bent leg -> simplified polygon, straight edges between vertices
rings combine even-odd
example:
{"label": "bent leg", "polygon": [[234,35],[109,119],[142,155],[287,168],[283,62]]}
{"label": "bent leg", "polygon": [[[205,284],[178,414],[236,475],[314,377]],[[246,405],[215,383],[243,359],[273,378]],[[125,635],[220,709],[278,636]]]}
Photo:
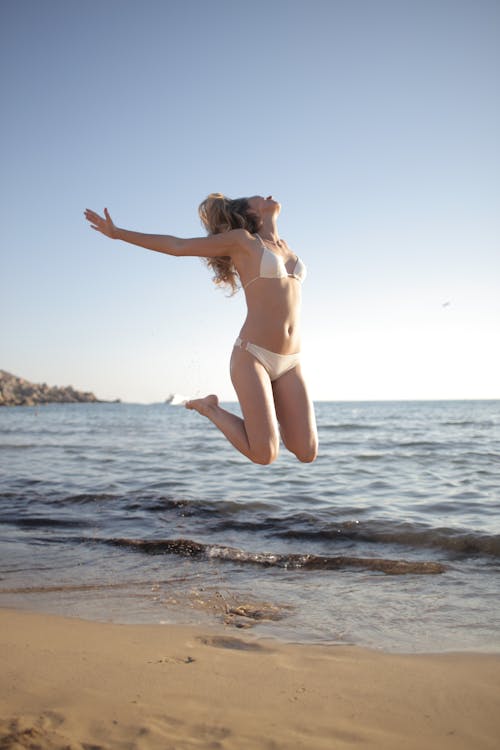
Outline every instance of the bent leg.
{"label": "bent leg", "polygon": [[296,455],[301,462],[311,462],[316,459],[318,448],[318,438],[313,404],[308,395],[306,385],[302,374],[300,365],[297,366],[274,381],[272,385],[277,416],[283,441],[287,449]]}
{"label": "bent leg", "polygon": [[234,349],[231,361],[231,378],[237,394],[243,415],[243,419],[220,407],[216,395],[187,402],[186,407],[197,411],[211,420],[235,448],[255,463],[270,464],[277,457],[279,449],[279,435],[273,400],[273,394],[269,377],[263,366],[250,354],[244,350]]}

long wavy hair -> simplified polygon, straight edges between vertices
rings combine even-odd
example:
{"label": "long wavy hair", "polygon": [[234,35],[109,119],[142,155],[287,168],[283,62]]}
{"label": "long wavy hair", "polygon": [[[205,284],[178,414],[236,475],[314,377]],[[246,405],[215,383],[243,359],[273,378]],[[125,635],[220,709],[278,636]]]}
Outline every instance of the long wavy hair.
{"label": "long wavy hair", "polygon": [[[247,198],[231,199],[220,193],[211,193],[200,205],[198,210],[200,218],[209,235],[217,234],[235,229],[242,228],[253,234],[259,230],[262,223],[259,217],[251,211]],[[204,259],[209,268],[214,271],[213,281],[218,285],[230,287],[232,295],[238,290],[237,272],[230,256],[219,256]]]}

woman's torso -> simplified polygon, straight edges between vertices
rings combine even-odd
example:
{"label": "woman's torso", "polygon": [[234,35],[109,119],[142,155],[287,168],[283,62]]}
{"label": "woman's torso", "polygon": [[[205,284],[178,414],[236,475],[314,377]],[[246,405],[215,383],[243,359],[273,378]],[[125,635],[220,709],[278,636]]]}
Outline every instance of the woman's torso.
{"label": "woman's torso", "polygon": [[300,351],[300,326],[301,284],[305,276],[306,270],[302,262],[288,247],[285,242],[276,252],[257,235],[251,242],[250,251],[236,264],[245,293],[248,309],[247,316],[240,333],[240,337],[276,353],[286,354]]}

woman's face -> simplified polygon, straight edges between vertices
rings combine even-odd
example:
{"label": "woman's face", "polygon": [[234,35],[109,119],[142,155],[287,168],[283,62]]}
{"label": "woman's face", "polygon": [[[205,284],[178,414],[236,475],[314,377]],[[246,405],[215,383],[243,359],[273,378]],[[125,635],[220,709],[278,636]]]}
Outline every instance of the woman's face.
{"label": "woman's face", "polygon": [[274,199],[272,195],[265,198],[261,196],[253,196],[248,199],[248,204],[250,209],[263,219],[265,215],[272,214],[279,214],[281,207],[280,203]]}

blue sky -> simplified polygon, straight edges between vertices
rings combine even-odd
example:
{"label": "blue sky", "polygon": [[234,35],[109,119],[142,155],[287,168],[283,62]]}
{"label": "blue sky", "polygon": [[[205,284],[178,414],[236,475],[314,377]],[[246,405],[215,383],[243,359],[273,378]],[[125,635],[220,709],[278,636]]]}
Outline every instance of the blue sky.
{"label": "blue sky", "polygon": [[35,381],[93,390],[99,397],[145,402],[162,401],[171,392],[193,395],[216,391],[224,399],[234,399],[228,371],[229,354],[245,313],[243,295],[229,299],[211,284],[210,275],[199,259],[173,259],[104,238],[87,227],[82,210],[107,206],[118,226],[190,237],[202,234],[196,206],[212,190],[235,196],[272,193],[283,203],[279,232],[307,263],[309,275],[304,286],[303,352],[312,395],[314,399],[500,398],[500,257],[499,246],[500,4],[489,0],[337,0],[229,2],[117,0],[2,0],[0,7],[0,53],[2,77],[1,200],[1,368]]}

